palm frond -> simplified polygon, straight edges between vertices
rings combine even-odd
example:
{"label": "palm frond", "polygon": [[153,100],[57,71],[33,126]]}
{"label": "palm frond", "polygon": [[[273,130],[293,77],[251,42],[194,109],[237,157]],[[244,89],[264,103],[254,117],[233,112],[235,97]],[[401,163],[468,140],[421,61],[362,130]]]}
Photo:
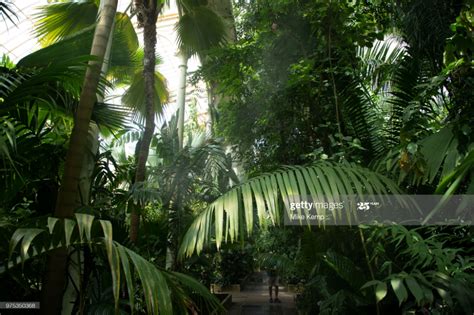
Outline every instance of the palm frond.
{"label": "palm frond", "polygon": [[222,19],[212,10],[204,6],[197,6],[183,15],[177,24],[176,29],[178,36],[178,45],[182,51],[187,53],[188,55],[192,55],[220,45],[225,41],[225,28]]}
{"label": "palm frond", "polygon": [[[108,76],[114,78],[131,77],[136,69],[140,67],[141,60],[137,54],[137,50],[139,46],[138,38],[129,17],[122,13],[116,13],[115,26],[113,31],[110,58],[108,62],[109,66]],[[59,59],[68,59],[73,58],[79,55],[89,55],[95,28],[95,23],[85,24],[72,33],[67,33],[58,40],[50,43],[49,45],[27,56],[18,62],[18,66],[26,66],[30,67],[35,66],[45,66]]]}
{"label": "palm frond", "polygon": [[371,156],[379,156],[388,150],[384,137],[384,133],[381,133],[382,125],[381,112],[369,91],[363,85],[358,82],[353,82],[352,84],[348,84],[341,93],[342,105],[341,109],[348,133],[358,139],[363,143],[364,147]]}
{"label": "palm frond", "polygon": [[[311,196],[315,201],[325,197],[333,199],[343,195],[357,195],[361,196],[365,193],[376,194],[400,193],[400,190],[396,184],[387,178],[369,170],[352,164],[340,165],[323,162],[310,166],[290,166],[278,171],[262,175],[254,178],[233,188],[216,200],[204,211],[195,220],[184,237],[180,250],[180,256],[190,256],[195,252],[199,253],[214,238],[218,248],[224,240],[234,241],[246,232],[250,235],[256,223],[266,226],[268,220],[274,225],[279,224],[282,210],[279,201],[300,196]],[[256,221],[255,216],[254,205],[256,205]]]}
{"label": "palm frond", "polygon": [[[144,78],[141,71],[137,70],[133,77],[130,85],[122,97],[122,102],[132,110],[136,114],[134,118],[135,121],[143,122],[145,115],[145,93],[144,95],[145,85]],[[155,105],[155,113],[161,114],[163,110],[163,105],[167,103],[169,98],[169,94],[167,88],[167,84],[166,80],[162,74],[156,71],[155,76],[155,95],[154,99]]]}
{"label": "palm frond", "polygon": [[14,22],[13,17],[17,19],[18,21],[18,17],[15,11],[11,8],[12,4],[7,2],[1,2],[0,5],[0,15],[5,21],[5,18],[9,20],[13,23],[12,24],[16,25],[15,20]]}
{"label": "palm frond", "polygon": [[5,117],[0,117],[0,157],[1,159],[5,158],[9,161],[11,165],[14,165],[14,162],[11,156],[12,151],[16,150],[16,142],[17,132],[13,122],[11,118]]}
{"label": "palm frond", "polygon": [[104,127],[112,130],[127,129],[129,126],[130,119],[128,118],[130,114],[130,110],[122,106],[108,103],[97,103],[94,107],[91,119],[93,121],[100,127]]}
{"label": "palm frond", "polygon": [[37,22],[35,30],[36,34],[43,46],[48,46],[64,38],[80,31],[96,23],[98,8],[93,0],[88,0],[86,1],[76,2],[58,3],[47,5],[40,8],[40,12],[36,14],[35,18]]}
{"label": "palm frond", "polygon": [[358,47],[357,51],[357,55],[361,62],[361,66],[359,72],[363,81],[370,82],[371,89],[376,93],[382,89],[389,90],[389,86],[385,84],[390,84],[390,80],[395,72],[399,63],[406,53],[406,50],[401,41],[402,40],[395,37],[389,37],[382,41],[376,40],[372,47]]}
{"label": "palm frond", "polygon": [[0,266],[0,274],[19,263],[57,248],[81,245],[87,245],[93,248],[105,248],[107,258],[112,276],[112,285],[116,311],[118,307],[122,282],[127,288],[132,314],[135,310],[135,293],[136,279],[141,285],[148,314],[173,314],[172,297],[182,300],[192,300],[180,287],[184,287],[204,298],[214,309],[222,310],[219,302],[210,294],[206,288],[192,278],[175,272],[171,273],[157,267],[135,252],[114,241],[112,225],[109,221],[99,220],[92,215],[77,213],[73,219],[48,218],[45,228],[24,228],[16,230],[10,240],[8,266]]}
{"label": "palm frond", "polygon": [[44,67],[26,69],[21,67],[1,73],[0,78],[0,95],[2,95],[3,101],[0,107],[0,112],[4,112],[9,111],[19,105],[25,104],[32,101],[46,105],[62,104],[62,106],[72,107],[79,93],[87,63],[92,58],[88,56],[76,56],[75,58],[69,59],[59,59],[51,63]]}

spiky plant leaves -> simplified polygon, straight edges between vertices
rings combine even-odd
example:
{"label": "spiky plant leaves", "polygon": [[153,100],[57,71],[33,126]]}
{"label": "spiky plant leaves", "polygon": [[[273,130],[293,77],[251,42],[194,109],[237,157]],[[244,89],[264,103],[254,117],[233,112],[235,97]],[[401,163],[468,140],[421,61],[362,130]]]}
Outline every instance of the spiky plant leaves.
{"label": "spiky plant leaves", "polygon": [[358,47],[357,51],[357,55],[360,60],[360,68],[359,73],[362,80],[369,84],[370,89],[376,94],[385,92],[390,89],[391,81],[392,78],[397,69],[398,64],[405,55],[406,51],[400,39],[394,36],[381,41],[376,40],[372,47]]}
{"label": "spiky plant leaves", "polygon": [[[236,240],[241,232],[245,230],[250,234],[255,226],[246,224],[254,222],[254,204],[256,208],[257,222],[264,227],[270,217],[271,224],[280,224],[275,219],[281,217],[281,201],[291,201],[298,196],[307,197],[303,194],[311,191],[317,196],[322,195],[332,201],[342,195],[362,195],[362,193],[377,194],[396,194],[401,192],[398,186],[388,178],[364,168],[352,164],[340,165],[323,162],[310,166],[291,166],[275,172],[255,177],[233,188],[215,201],[203,212],[198,216],[185,235],[180,250],[180,256],[190,256],[195,252],[199,253],[203,248],[214,236],[218,248],[223,241]],[[300,222],[304,225],[308,222]]]}
{"label": "spiky plant leaves", "polygon": [[1,73],[0,80],[1,92],[3,100],[1,105],[0,112],[4,112],[13,108],[20,104],[24,104],[32,101],[56,104],[66,100],[69,107],[74,96],[77,96],[79,92],[87,62],[92,58],[88,56],[76,56],[71,59],[59,59],[45,67],[41,67],[36,69],[25,69],[20,67],[10,71]]}
{"label": "spiky plant leaves", "polygon": [[[28,113],[32,113],[39,108],[55,115],[73,116],[78,104],[77,100],[87,61],[93,57],[83,56],[75,57],[71,59],[61,59],[61,50],[48,51],[48,63],[41,59],[43,55],[42,50],[49,50],[49,47],[29,55],[19,62],[23,65],[4,73],[0,76],[1,94],[3,99],[0,105],[0,112],[7,112],[13,117],[21,121],[24,125],[29,126],[28,122],[18,115],[17,108],[24,108]],[[117,105],[105,103],[98,103],[94,108],[92,119],[101,127],[113,130],[127,126],[129,110]],[[108,83],[102,78],[100,85],[100,90],[104,90]],[[38,65],[36,60],[42,60]],[[33,118],[30,114],[29,121]]]}
{"label": "spiky plant leaves", "polygon": [[11,156],[11,152],[16,150],[17,133],[13,120],[6,117],[0,117],[0,157],[6,157],[10,164],[14,166],[14,162]]}
{"label": "spiky plant leaves", "polygon": [[[0,268],[0,272],[5,272],[8,268],[12,268],[19,262],[15,257],[19,251],[19,261],[23,262],[36,256],[60,247],[65,247],[88,245],[93,250],[105,249],[112,276],[112,287],[116,310],[118,310],[122,282],[127,286],[132,314],[135,310],[135,284],[137,279],[141,285],[148,314],[174,314],[171,302],[173,296],[178,300],[191,302],[189,295],[193,293],[200,296],[214,309],[222,309],[215,297],[211,295],[207,289],[198,282],[190,277],[179,273],[163,271],[135,252],[113,240],[113,229],[111,223],[105,220],[99,220],[92,215],[76,213],[74,219],[68,219],[48,218],[45,228],[24,228],[16,230],[10,239],[8,266]],[[53,241],[59,237],[59,244]]]}

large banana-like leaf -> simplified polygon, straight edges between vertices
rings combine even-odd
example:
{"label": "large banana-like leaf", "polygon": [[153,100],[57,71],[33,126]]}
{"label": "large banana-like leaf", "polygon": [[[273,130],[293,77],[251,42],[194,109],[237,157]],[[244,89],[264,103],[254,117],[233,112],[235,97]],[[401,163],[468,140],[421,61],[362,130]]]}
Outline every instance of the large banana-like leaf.
{"label": "large banana-like leaf", "polygon": [[[63,246],[68,247],[75,245],[88,245],[92,248],[104,248],[108,259],[113,283],[113,293],[115,301],[115,307],[118,309],[121,285],[125,282],[127,289],[132,312],[135,304],[135,280],[139,281],[143,290],[143,294],[148,314],[173,314],[172,297],[178,300],[185,301],[192,305],[192,301],[188,294],[192,293],[201,296],[212,309],[221,310],[221,306],[214,296],[203,286],[195,280],[183,274],[162,270],[135,252],[114,241],[112,225],[109,221],[96,219],[93,215],[77,213],[74,219],[68,219],[48,218],[45,228],[24,228],[16,230],[11,238],[9,249],[9,256],[7,269],[12,267],[18,263],[38,255]],[[6,268],[0,266],[0,273],[5,272]],[[100,231],[98,236],[96,231]]]}
{"label": "large banana-like leaf", "polygon": [[[256,223],[266,225],[268,220],[272,224],[279,224],[282,209],[279,205],[281,200],[288,200],[296,196],[311,196],[315,201],[325,197],[336,198],[343,195],[384,194],[400,194],[400,189],[393,181],[377,173],[353,164],[331,164],[324,161],[311,166],[288,166],[281,170],[255,177],[233,188],[216,200],[203,212],[196,218],[184,237],[180,250],[180,256],[191,255],[195,252],[199,253],[205,245],[211,242],[213,235],[218,248],[224,240],[235,241],[238,236],[242,237],[246,230],[250,235]],[[257,222],[254,222],[254,211],[256,207]]]}

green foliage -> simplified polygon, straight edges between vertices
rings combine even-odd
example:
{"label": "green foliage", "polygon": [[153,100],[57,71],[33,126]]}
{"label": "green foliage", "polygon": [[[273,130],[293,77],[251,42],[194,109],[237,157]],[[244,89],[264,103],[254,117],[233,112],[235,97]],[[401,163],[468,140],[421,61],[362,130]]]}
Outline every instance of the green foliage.
{"label": "green foliage", "polygon": [[223,35],[225,33],[224,24],[221,18],[213,11],[207,7],[202,5],[196,6],[185,6],[185,12],[177,23],[175,28],[178,35],[178,45],[182,51],[186,53],[189,56],[198,53],[198,54],[213,47],[221,45],[225,39]]}
{"label": "green foliage", "polygon": [[251,249],[248,247],[242,247],[237,244],[233,245],[227,246],[215,254],[215,256],[212,267],[213,269],[212,282],[225,286],[229,286],[235,284],[240,284],[247,277],[252,274],[254,262]]}
{"label": "green foliage", "polygon": [[[465,227],[443,228],[435,227],[408,229],[402,226],[374,228],[369,241],[376,246],[374,251],[374,259],[381,268],[377,269],[380,276],[386,275],[386,279],[370,281],[365,284],[362,289],[375,286],[375,293],[377,302],[386,299],[396,298],[400,306],[413,299],[419,307],[429,305],[435,310],[441,311],[443,307],[447,306],[456,313],[469,314],[474,306],[473,293],[474,288],[472,275],[470,271],[474,267],[474,262],[467,252],[450,244],[455,239],[461,238],[468,241],[470,235],[469,228]],[[392,290],[395,296],[388,295],[388,287]],[[384,246],[377,246],[377,242],[381,242]]]}
{"label": "green foliage", "polygon": [[[134,120],[143,124],[146,112],[145,103],[145,96],[143,92],[145,88],[145,84],[144,80],[142,67],[139,67],[135,72],[131,78],[131,84],[123,95],[122,98],[122,103],[131,109],[134,114]],[[169,96],[166,80],[162,74],[156,71],[155,76],[155,95],[154,99],[155,103],[155,112],[158,116],[162,114],[164,105],[168,102]]]}
{"label": "green foliage", "polygon": [[36,15],[38,20],[36,28],[35,27],[37,35],[44,46],[47,46],[72,34],[81,31],[85,28],[95,23],[98,9],[95,1],[86,1],[82,2],[76,2],[58,3],[42,7],[42,11]]}
{"label": "green foliage", "polygon": [[[219,305],[216,299],[201,285],[195,280],[187,276],[178,273],[165,271],[155,266],[133,251],[116,242],[112,238],[112,226],[109,221],[98,220],[93,216],[85,214],[76,214],[74,219],[66,219],[48,218],[46,228],[27,228],[16,230],[11,239],[9,249],[8,268],[12,268],[17,262],[23,263],[29,259],[57,248],[81,245],[86,245],[95,250],[104,248],[111,272],[113,293],[116,310],[119,306],[120,292],[123,283],[127,288],[132,314],[135,309],[135,284],[140,283],[146,304],[147,312],[151,314],[175,314],[170,300],[174,299],[182,307],[187,304],[190,308],[187,292],[192,292],[202,296],[214,308],[219,309]],[[0,272],[6,272],[5,267]],[[181,290],[175,288],[180,286]]]}
{"label": "green foliage", "polygon": [[[40,254],[66,245],[73,255],[84,253],[84,265],[94,270],[81,276],[90,283],[84,293],[87,312],[113,312],[112,304],[122,312],[163,313],[211,312],[218,307],[205,288],[188,276],[163,270],[168,248],[173,256],[181,244],[182,261],[171,267],[193,274],[209,285],[213,274],[226,284],[239,280],[255,256],[261,266],[278,266],[285,278],[305,288],[296,296],[299,309],[310,314],[352,314],[430,312],[437,314],[470,314],[474,307],[472,229],[465,227],[310,227],[280,228],[284,200],[297,195],[332,198],[347,194],[397,194],[402,192],[432,194],[473,193],[473,128],[472,6],[466,1],[324,1],[264,0],[235,2],[238,42],[224,46],[223,21],[200,0],[179,0],[182,16],[176,27],[182,52],[207,56],[194,79],[205,78],[222,96],[217,107],[217,133],[225,139],[213,139],[197,128],[189,133],[184,149],[179,149],[175,118],[165,124],[153,141],[147,182],[134,184],[134,157],[109,151],[108,146],[98,155],[91,192],[91,206],[73,219],[62,220],[51,218],[39,225],[30,219],[52,212],[73,115],[86,65],[95,24],[98,1],[64,2],[48,5],[38,16],[38,33],[42,43],[49,46],[24,58],[16,66],[3,56],[0,79],[0,234],[5,242],[15,229],[10,248],[0,247],[0,256],[13,255],[9,266],[23,263],[24,269],[10,268],[2,274],[2,283],[13,288],[11,293],[34,299],[43,281],[37,271],[45,267]],[[123,100],[134,108],[144,103],[141,63],[143,57],[130,18],[121,12],[116,16],[108,78],[114,84],[131,85]],[[144,205],[141,243],[132,250],[120,244],[127,239],[127,214],[135,204]],[[128,112],[112,104],[95,105],[94,121],[112,128],[124,126]],[[112,149],[140,139],[140,131],[124,129],[117,132]],[[168,98],[164,79],[157,73],[157,106],[161,107]],[[232,167],[241,161],[249,180],[240,183]],[[229,242],[243,241],[246,236],[257,236],[242,251]],[[0,13],[14,23],[11,8],[0,3]],[[221,248],[220,254],[206,247],[214,243]],[[109,85],[104,80],[100,93]]]}
{"label": "green foliage", "polygon": [[[351,164],[339,165],[322,162],[308,167],[290,166],[282,170],[257,176],[231,189],[216,200],[204,211],[195,220],[184,237],[179,254],[189,256],[196,252],[198,253],[215,238],[216,246],[220,247],[222,241],[234,242],[246,232],[250,235],[256,222],[262,226],[280,224],[283,210],[280,201],[291,201],[298,196],[306,196],[311,195],[314,200],[325,200],[324,197],[334,201],[341,195],[361,195],[365,193],[374,194],[400,193],[400,189],[389,179],[363,168]],[[256,207],[256,219],[254,212],[254,203]],[[324,215],[326,210],[320,209]],[[302,225],[309,222],[301,222]]]}

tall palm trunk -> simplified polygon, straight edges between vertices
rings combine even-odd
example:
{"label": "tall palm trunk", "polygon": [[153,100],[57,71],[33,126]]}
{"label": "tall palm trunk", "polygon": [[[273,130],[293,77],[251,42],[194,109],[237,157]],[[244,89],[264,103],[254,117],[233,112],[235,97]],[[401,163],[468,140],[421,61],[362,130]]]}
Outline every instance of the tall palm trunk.
{"label": "tall palm trunk", "polygon": [[[91,50],[91,55],[96,56],[97,60],[91,61],[85,75],[83,86],[68,149],[61,186],[58,196],[55,212],[55,216],[61,218],[68,218],[73,217],[78,193],[79,178],[80,176],[85,153],[90,119],[96,98],[96,93],[100,78],[101,67],[106,50],[114,19],[117,7],[117,0],[106,0],[103,10],[100,14],[100,18],[96,28]],[[41,310],[43,314],[60,314],[62,301],[63,292],[65,288],[67,260],[68,252],[66,248],[62,248],[54,251],[49,255],[46,273],[42,293]]]}
{"label": "tall palm trunk", "polygon": [[[99,150],[99,126],[94,122],[90,120],[88,134],[83,163],[79,180],[78,196],[76,198],[77,206],[87,206],[90,202],[90,195],[92,184],[93,171],[95,166],[96,156]],[[73,314],[74,307],[78,306],[78,303],[82,305],[83,301],[80,300],[82,296],[78,293],[75,286],[83,281],[81,271],[84,267],[84,256],[83,250],[79,250],[74,256],[72,251],[69,252],[70,262],[68,265],[69,280],[67,286],[64,291],[62,306],[62,314]],[[115,22],[114,18],[106,49],[101,68],[101,73],[106,74],[109,68],[109,63],[111,52]],[[101,93],[96,93],[97,101],[102,103],[105,96]],[[106,0],[101,0],[98,13],[103,11]]]}
{"label": "tall palm trunk", "polygon": [[184,145],[184,131],[185,109],[186,90],[187,78],[187,66],[189,58],[188,54],[184,52],[179,52],[179,59],[180,60],[179,67],[179,79],[177,95],[178,120],[178,132],[179,148],[182,149]]}
{"label": "tall palm trunk", "polygon": [[[155,50],[156,42],[156,27],[157,17],[162,8],[163,4],[157,5],[157,0],[147,0],[145,1],[136,1],[135,4],[138,8],[139,12],[139,21],[143,21],[144,35],[144,67],[143,72],[145,84],[145,108],[146,106],[145,129],[142,138],[137,145],[139,145],[136,168],[135,179],[135,183],[144,182],[146,177],[146,164],[149,153],[149,148],[154,131],[155,125],[154,119],[155,119],[154,101],[155,93],[155,74],[156,54]],[[138,206],[132,206],[130,233],[130,240],[136,244],[138,237],[138,232],[140,221],[140,214]]]}

